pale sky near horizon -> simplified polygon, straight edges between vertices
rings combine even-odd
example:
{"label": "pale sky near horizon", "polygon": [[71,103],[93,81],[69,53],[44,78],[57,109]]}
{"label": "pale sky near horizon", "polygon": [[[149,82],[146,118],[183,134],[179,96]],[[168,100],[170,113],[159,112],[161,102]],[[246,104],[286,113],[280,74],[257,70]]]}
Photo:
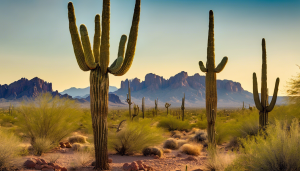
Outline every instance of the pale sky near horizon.
{"label": "pale sky near horizon", "polygon": [[[276,78],[280,77],[279,95],[285,95],[287,81],[299,72],[300,58],[300,0],[247,0],[243,1],[233,0],[224,1],[220,0],[213,1],[193,0],[141,0],[141,12],[138,38],[135,57],[130,70],[123,76],[118,77],[110,75],[110,85],[120,88],[121,80],[137,78],[143,81],[147,73],[154,73],[167,79],[182,71],[186,71],[190,77],[196,73],[203,75],[197,63],[201,60],[206,63],[206,54],[208,31],[208,18],[209,10],[213,10],[215,18],[215,42],[216,66],[224,56],[228,56],[228,62],[224,70],[217,75],[217,79],[225,79],[240,82],[245,90],[252,92],[252,74],[256,71],[260,93],[262,56],[261,42],[262,38],[266,38],[267,56],[267,67],[269,95],[273,94]],[[79,69],[74,54],[68,26],[67,7],[69,0],[16,0],[12,1],[0,1],[0,69],[1,75],[0,84],[9,84],[24,77],[30,79],[37,77],[53,84],[53,90],[62,91],[71,87],[84,88],[89,86],[89,72],[84,72]],[[111,0],[110,63],[114,61],[117,55],[119,40],[122,34],[129,35],[135,0]],[[102,15],[102,1],[90,0],[81,1],[73,0],[78,28],[82,23],[87,26],[90,38],[93,38],[94,30],[94,18],[96,14]]]}

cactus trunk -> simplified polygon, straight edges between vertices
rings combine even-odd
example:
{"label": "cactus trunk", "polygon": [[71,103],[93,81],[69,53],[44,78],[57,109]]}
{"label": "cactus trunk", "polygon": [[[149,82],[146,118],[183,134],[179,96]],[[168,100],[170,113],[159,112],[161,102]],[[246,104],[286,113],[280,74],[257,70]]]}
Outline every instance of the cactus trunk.
{"label": "cactus trunk", "polygon": [[214,17],[213,12],[214,11],[210,10],[209,15],[209,28],[208,37],[207,56],[207,60],[206,67],[204,66],[202,61],[199,62],[199,66],[201,71],[206,73],[206,111],[207,119],[208,127],[207,125],[208,140],[210,145],[212,145],[212,148],[215,147],[215,125],[217,106],[217,94],[216,77],[216,73],[217,73],[221,72],[224,68],[229,58],[225,57],[224,57],[221,62],[216,68],[215,66],[215,62],[214,41]]}
{"label": "cactus trunk", "polygon": [[144,119],[145,108],[144,104],[145,98],[144,96],[142,99],[142,107],[143,119]]}
{"label": "cactus trunk", "polygon": [[91,71],[90,74],[90,102],[91,108],[92,122],[94,137],[96,164],[95,168],[101,168],[107,170],[109,169],[108,160],[107,140],[108,130],[107,126],[108,106],[108,100],[109,84],[109,80],[108,73],[107,73],[103,75],[101,74],[100,67],[97,67],[97,68]]}

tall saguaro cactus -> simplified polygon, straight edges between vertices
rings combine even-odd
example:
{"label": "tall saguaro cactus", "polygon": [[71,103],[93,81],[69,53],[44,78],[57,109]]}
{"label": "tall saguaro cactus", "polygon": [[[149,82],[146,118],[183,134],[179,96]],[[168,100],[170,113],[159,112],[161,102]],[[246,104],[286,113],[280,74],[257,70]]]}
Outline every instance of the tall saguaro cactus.
{"label": "tall saguaro cactus", "polygon": [[182,110],[182,121],[184,121],[184,116],[185,102],[185,94],[184,92],[184,97],[182,99],[181,112]]}
{"label": "tall saguaro cactus", "polygon": [[259,98],[258,90],[256,73],[254,71],[253,76],[253,92],[254,100],[256,108],[260,111],[259,114],[259,123],[260,129],[265,129],[268,123],[268,112],[272,111],[276,103],[278,91],[279,81],[280,81],[278,77],[276,80],[275,87],[271,103],[270,102],[270,106],[268,102],[268,97],[267,78],[267,70],[266,51],[266,45],[264,37],[262,40],[262,67],[261,86],[261,101]]}
{"label": "tall saguaro cactus", "polygon": [[158,103],[158,99],[156,100],[155,101],[155,114],[157,117],[157,113],[158,107],[157,108]]}
{"label": "tall saguaro cactus", "polygon": [[214,41],[214,17],[213,12],[211,9],[209,12],[209,26],[208,39],[207,56],[207,60],[206,67],[204,66],[202,61],[199,61],[199,66],[201,71],[206,73],[206,111],[208,126],[207,125],[208,140],[210,145],[211,143],[214,147],[215,145],[215,123],[216,119],[217,103],[217,94],[216,77],[216,73],[217,73],[221,72],[224,68],[228,60],[226,56],[222,59],[221,63],[216,67],[215,66],[215,62]]}
{"label": "tall saguaro cactus", "polygon": [[138,105],[134,104],[134,113],[132,117],[132,121],[134,118],[134,117],[138,116],[139,113],[139,109]]}
{"label": "tall saguaro cactus", "polygon": [[168,108],[172,105],[168,103],[165,103],[165,108],[167,108],[167,116],[168,114]]}
{"label": "tall saguaro cactus", "polygon": [[145,99],[145,97],[143,97],[142,100],[142,108],[143,118],[144,120],[145,107],[144,103]]}
{"label": "tall saguaro cactus", "polygon": [[126,102],[128,103],[129,107],[129,116],[131,119],[131,104],[132,104],[131,100],[131,96],[130,83],[128,79],[128,90]]}
{"label": "tall saguaro cactus", "polygon": [[90,71],[90,100],[94,140],[96,164],[94,169],[101,170],[109,170],[108,160],[107,139],[108,131],[107,126],[108,104],[109,81],[108,72],[116,76],[123,76],[130,68],[134,57],[138,33],[138,28],[140,17],[140,6],[141,0],[136,0],[132,23],[129,36],[126,52],[125,51],[125,46],[127,39],[127,35],[122,35],[121,37],[117,59],[109,67],[109,51],[110,43],[109,45],[110,27],[110,0],[103,0],[102,23],[100,25],[100,16],[98,13],[95,17],[95,30],[93,48],[92,50],[86,26],[83,23],[80,27],[81,40],[78,33],[78,29],[76,25],[76,20],[74,8],[72,2],[68,2],[68,11],[69,27],[75,56],[80,69],[84,71]]}

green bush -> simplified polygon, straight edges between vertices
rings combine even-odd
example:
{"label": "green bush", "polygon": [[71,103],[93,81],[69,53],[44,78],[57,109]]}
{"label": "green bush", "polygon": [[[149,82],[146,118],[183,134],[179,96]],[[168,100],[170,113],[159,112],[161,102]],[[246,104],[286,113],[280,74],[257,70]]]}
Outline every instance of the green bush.
{"label": "green bush", "polygon": [[281,171],[296,170],[300,170],[300,164],[299,160],[300,156],[300,148],[299,123],[298,119],[294,119],[290,125],[287,124],[287,122],[283,123],[283,124],[278,121],[275,122],[275,125],[271,125],[267,128],[266,132],[256,136],[241,140],[244,148],[242,150],[242,155],[239,160],[237,160],[238,165],[246,170],[265,171],[263,170]]}
{"label": "green bush", "polygon": [[170,130],[168,131],[179,130],[181,131],[190,129],[190,126],[188,121],[182,121],[175,118],[171,116],[167,116],[169,117],[162,118],[159,122],[157,126],[157,127],[161,127]]}
{"label": "green bush", "polygon": [[7,133],[0,129],[0,170],[4,169],[4,171],[6,167],[10,167],[11,164],[14,159],[20,151],[18,138],[11,133]]}
{"label": "green bush", "polygon": [[32,146],[35,144],[36,139],[46,139],[52,142],[50,144],[56,144],[75,130],[79,127],[79,120],[82,114],[82,113],[78,108],[74,101],[67,99],[61,99],[58,97],[53,98],[50,93],[44,93],[46,94],[41,94],[33,100],[26,102],[22,102],[22,103],[19,109],[17,118],[20,129],[26,136],[30,138]]}
{"label": "green bush", "polygon": [[109,148],[116,150],[118,154],[124,155],[127,154],[131,154],[137,152],[141,152],[145,147],[154,146],[160,144],[164,139],[162,136],[163,131],[158,128],[149,126],[151,125],[149,123],[147,119],[137,122],[129,122],[121,131],[117,132],[110,132],[109,135],[109,143],[108,141]]}
{"label": "green bush", "polygon": [[35,155],[41,156],[43,152],[44,153],[47,152],[53,148],[54,146],[52,142],[50,142],[52,141],[46,138],[36,138],[33,144],[32,143],[32,147],[34,151]]}

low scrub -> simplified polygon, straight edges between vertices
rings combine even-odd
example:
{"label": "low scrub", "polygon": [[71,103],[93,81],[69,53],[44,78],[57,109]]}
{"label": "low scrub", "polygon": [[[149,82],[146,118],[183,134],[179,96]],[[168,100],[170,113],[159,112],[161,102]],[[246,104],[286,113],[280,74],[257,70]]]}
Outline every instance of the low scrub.
{"label": "low scrub", "polygon": [[201,144],[197,144],[196,143],[192,144],[187,144],[181,145],[183,146],[179,148],[180,152],[190,155],[194,155],[196,156],[200,155],[201,151],[203,147]]}
{"label": "low scrub", "polygon": [[163,145],[163,148],[172,149],[173,150],[178,148],[178,144],[177,140],[173,138],[170,138],[166,140]]}
{"label": "low scrub", "polygon": [[188,121],[182,121],[171,116],[167,116],[169,117],[162,118],[159,122],[157,126],[158,127],[164,128],[169,130],[170,131],[177,130],[182,131],[190,129],[190,126]]}
{"label": "low scrub", "polygon": [[52,142],[50,142],[52,141],[46,138],[36,138],[33,144],[32,145],[33,150],[35,154],[36,155],[41,156],[43,152],[44,153],[50,151],[54,146]]}
{"label": "low scrub", "polygon": [[[224,171],[226,170],[231,171],[227,169],[231,168],[230,167],[234,162],[237,157],[235,153],[226,153],[218,151],[212,150],[213,149],[208,149],[208,159],[205,165],[206,169],[206,170],[215,171]],[[236,171],[238,171],[237,169]],[[241,171],[240,169],[239,171]]]}
{"label": "low scrub", "polygon": [[88,138],[82,135],[75,135],[73,136],[72,136],[68,138],[68,142],[72,143],[71,144],[75,143],[79,143],[83,144],[87,142],[86,139]]}
{"label": "low scrub", "polygon": [[145,147],[154,146],[159,144],[165,139],[162,137],[162,133],[163,133],[161,129],[155,127],[151,127],[147,120],[144,120],[137,123],[138,122],[130,122],[126,124],[126,128],[125,126],[121,131],[117,132],[110,132],[109,135],[109,148],[116,150],[118,154],[124,155],[127,154],[132,154],[136,152],[141,152]]}
{"label": "low scrub", "polygon": [[299,137],[300,132],[299,123],[298,119],[293,119],[290,126],[287,122],[281,123],[283,122],[276,121],[274,125],[270,125],[265,132],[259,135],[245,139],[241,140],[244,148],[242,150],[243,154],[237,162],[236,166],[241,166],[247,170],[252,170],[261,171],[266,170],[281,171],[296,170],[300,170],[300,164],[299,160],[300,156],[300,135]]}
{"label": "low scrub", "polygon": [[0,166],[0,170],[5,170],[6,167],[10,167],[12,163],[12,162],[20,151],[19,142],[18,138],[12,134],[11,133],[7,133],[0,129]]}

